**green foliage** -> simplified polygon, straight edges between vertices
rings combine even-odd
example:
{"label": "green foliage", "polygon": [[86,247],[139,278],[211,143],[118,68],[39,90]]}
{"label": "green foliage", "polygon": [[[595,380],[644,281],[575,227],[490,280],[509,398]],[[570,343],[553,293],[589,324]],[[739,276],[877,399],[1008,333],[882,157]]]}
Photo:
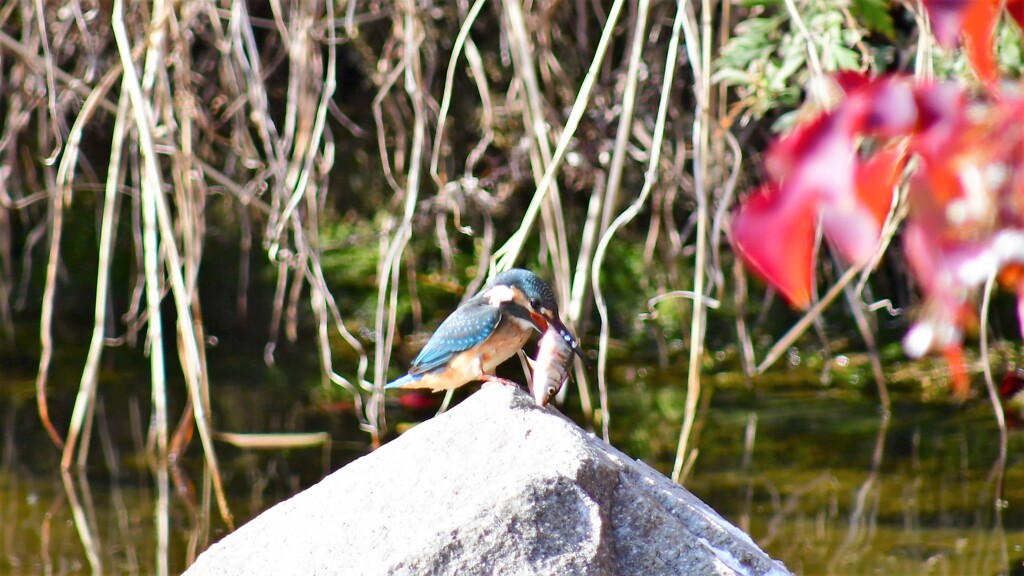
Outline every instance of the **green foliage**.
{"label": "green foliage", "polygon": [[747,19],[737,26],[734,35],[725,46],[717,63],[717,71],[711,80],[735,88],[747,111],[744,120],[759,119],[770,110],[780,105],[791,107],[796,105],[800,96],[800,90],[790,82],[791,75],[806,67],[803,49],[783,28],[787,18],[783,13],[768,17]]}
{"label": "green foliage", "polygon": [[1004,18],[997,31],[995,51],[996,58],[1000,73],[1003,77],[1024,78],[1024,34],[1020,28],[1008,18]]}
{"label": "green foliage", "polygon": [[879,33],[890,39],[894,38],[896,34],[890,11],[891,0],[852,0],[850,10],[856,21],[870,31]]}
{"label": "green foliage", "polygon": [[[742,124],[761,118],[770,111],[795,107],[800,101],[811,74],[807,44],[798,24],[793,21],[784,3],[777,1],[744,2],[751,10],[751,15],[738,23],[716,63],[716,72],[711,80],[734,88],[739,99],[732,112],[732,116],[739,116]],[[824,74],[847,70],[864,70],[866,62],[873,62],[873,53],[864,54],[864,30],[859,27],[851,27],[852,20],[845,3],[819,0],[800,3],[800,16],[814,46]],[[866,15],[868,30],[877,29],[885,33],[892,30],[892,22],[887,12],[879,13],[881,0],[861,0],[852,7],[855,13]]]}

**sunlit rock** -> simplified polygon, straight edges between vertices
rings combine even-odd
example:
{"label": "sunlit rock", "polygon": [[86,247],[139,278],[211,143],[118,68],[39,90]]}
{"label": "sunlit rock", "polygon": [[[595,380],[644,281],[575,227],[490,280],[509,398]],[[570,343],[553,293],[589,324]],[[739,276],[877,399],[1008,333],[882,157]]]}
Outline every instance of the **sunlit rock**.
{"label": "sunlit rock", "polygon": [[452,410],[418,426],[377,451],[346,466],[309,489],[263,513],[207,550],[186,573],[190,575],[218,574],[412,574],[507,575],[724,574],[789,575],[784,565],[771,559],[744,534],[682,488],[643,463],[633,460],[550,409],[537,407],[528,394],[499,385],[487,386]]}

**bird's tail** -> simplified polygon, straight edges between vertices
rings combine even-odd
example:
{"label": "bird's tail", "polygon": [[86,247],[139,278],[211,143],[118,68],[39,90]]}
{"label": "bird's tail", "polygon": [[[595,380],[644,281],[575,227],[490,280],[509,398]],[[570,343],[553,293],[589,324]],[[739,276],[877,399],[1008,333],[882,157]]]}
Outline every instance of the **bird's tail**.
{"label": "bird's tail", "polygon": [[399,378],[385,385],[386,389],[403,387],[420,380],[423,376],[419,374],[415,375],[406,374],[406,375]]}

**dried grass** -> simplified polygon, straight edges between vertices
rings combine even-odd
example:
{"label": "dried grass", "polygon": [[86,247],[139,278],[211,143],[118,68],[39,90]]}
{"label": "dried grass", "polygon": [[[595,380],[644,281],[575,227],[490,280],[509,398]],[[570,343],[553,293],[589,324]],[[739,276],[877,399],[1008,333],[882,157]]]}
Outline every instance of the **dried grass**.
{"label": "dried grass", "polygon": [[[741,172],[740,144],[727,129],[727,93],[711,82],[714,55],[731,29],[727,21],[713,29],[713,17],[736,18],[731,2],[613,2],[608,10],[584,0],[525,6],[513,0],[432,6],[411,2],[271,2],[256,16],[245,2],[114,3],[112,15],[82,1],[53,5],[39,1],[0,7],[3,131],[0,135],[0,323],[7,341],[13,341],[13,313],[26,299],[35,257],[46,254],[37,394],[40,415],[68,469],[85,464],[96,399],[99,363],[105,347],[122,342],[137,345],[137,330],[147,328],[142,348],[151,361],[153,400],[150,436],[161,494],[166,494],[168,459],[186,446],[194,416],[222,518],[232,523],[217,470],[210,399],[199,276],[208,242],[209,215],[214,209],[237,216],[240,238],[238,312],[248,314],[249,256],[255,234],[277,275],[270,335],[263,357],[272,364],[280,336],[295,342],[303,313],[312,316],[323,379],[348,392],[360,425],[376,446],[385,432],[383,389],[397,342],[400,299],[411,298],[417,323],[421,314],[414,263],[429,257],[446,277],[470,276],[469,295],[491,274],[514,265],[540,266],[552,280],[569,325],[585,332],[594,306],[600,320],[596,407],[582,365],[575,366],[583,410],[608,439],[611,418],[606,377],[612,325],[603,286],[607,250],[633,226],[648,274],[636,283],[650,298],[688,289],[692,306],[684,320],[690,348],[687,397],[674,474],[681,481],[694,462],[707,308],[721,298],[731,279],[744,367],[750,375],[772,363],[773,352],[758,366],[744,316],[746,277],[720,253]],[[76,273],[64,259],[64,220],[69,210],[83,210],[74,197],[95,191],[99,242],[94,321],[79,394],[65,438],[50,417],[46,399],[63,275]],[[379,225],[373,343],[352,334],[322,266],[324,225],[338,204]],[[161,304],[173,304],[176,353],[188,386],[191,413],[169,440]],[[111,309],[112,259],[132,253],[127,304]],[[866,273],[851,269],[821,299],[823,308],[861,273],[853,300],[859,301]],[[456,256],[467,235],[474,239],[476,270],[457,270]],[[412,253],[411,239],[433,236],[433,253]],[[333,346],[346,346],[353,361],[335,365]],[[22,234],[21,269],[16,270],[12,236]],[[116,234],[121,220],[130,222],[130,235]],[[815,307],[794,335],[814,320]],[[105,175],[91,165],[106,161]]]}

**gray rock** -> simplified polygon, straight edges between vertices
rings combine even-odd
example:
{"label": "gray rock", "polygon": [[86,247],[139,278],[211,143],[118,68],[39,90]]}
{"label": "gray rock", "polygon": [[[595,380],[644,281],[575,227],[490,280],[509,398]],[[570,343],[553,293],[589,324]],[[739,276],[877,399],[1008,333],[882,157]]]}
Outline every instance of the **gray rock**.
{"label": "gray rock", "polygon": [[358,459],[302,493],[266,511],[204,552],[186,575],[296,574],[625,575],[790,574],[785,566],[767,556],[745,535],[683,488],[643,463],[633,460],[549,408],[539,408],[525,392],[491,384],[446,413],[423,423],[368,456]]}

